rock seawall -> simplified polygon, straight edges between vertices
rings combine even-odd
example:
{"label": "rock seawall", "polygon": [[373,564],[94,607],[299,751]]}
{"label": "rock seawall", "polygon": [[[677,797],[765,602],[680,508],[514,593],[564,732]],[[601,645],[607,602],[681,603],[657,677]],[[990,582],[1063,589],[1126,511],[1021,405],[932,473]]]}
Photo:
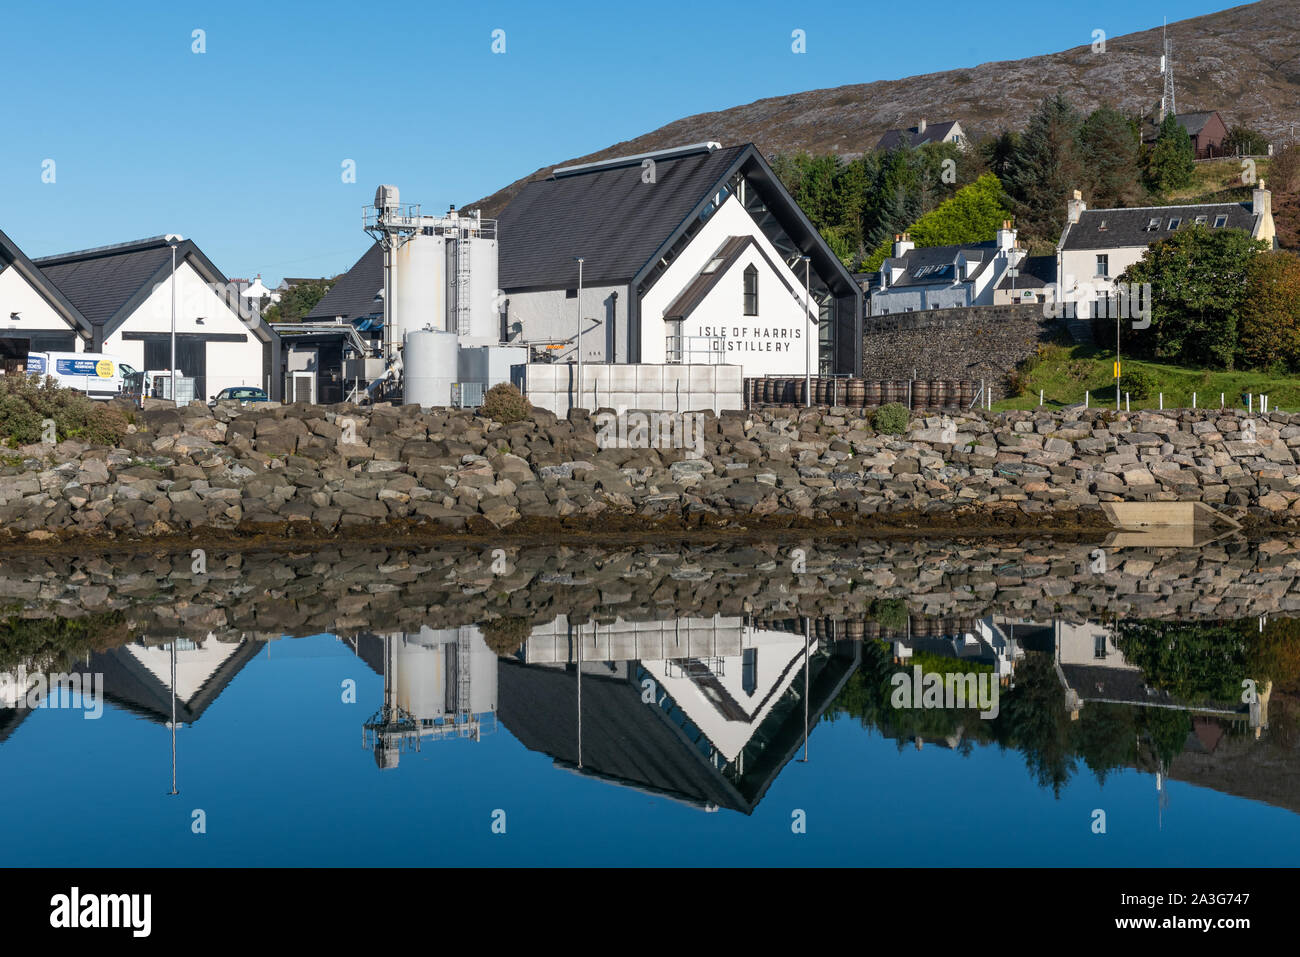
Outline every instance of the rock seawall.
{"label": "rock seawall", "polygon": [[616,531],[629,528],[896,527],[901,521],[940,528],[991,526],[1055,527],[1065,520],[1100,527],[1100,503],[1111,501],[1193,501],[1206,503],[1243,522],[1279,526],[1300,524],[1300,415],[1205,411],[1119,413],[1093,410],[968,413],[912,419],[906,435],[883,435],[873,430],[869,411],[832,408],[691,414],[683,447],[652,448],[656,435],[638,432],[635,417],[613,448],[606,417],[577,413],[567,420],[539,410],[525,421],[505,426],[465,410],[301,405],[212,409],[198,405],[136,413],[130,432],[116,449],[73,443],[25,446],[0,458],[0,528],[9,539],[44,541],[79,536],[146,538],[199,532],[356,534],[386,527],[502,535],[551,527]]}

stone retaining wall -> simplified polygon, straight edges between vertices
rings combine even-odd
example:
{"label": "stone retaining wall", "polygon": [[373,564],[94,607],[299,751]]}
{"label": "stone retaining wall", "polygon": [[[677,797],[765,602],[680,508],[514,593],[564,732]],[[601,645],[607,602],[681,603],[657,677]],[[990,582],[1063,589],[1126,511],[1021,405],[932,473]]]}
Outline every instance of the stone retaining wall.
{"label": "stone retaining wall", "polygon": [[[870,410],[825,409],[700,413],[678,423],[677,448],[603,447],[606,420],[580,412],[565,421],[537,409],[527,421],[504,426],[465,410],[283,406],[211,409],[197,406],[139,413],[119,449],[93,448],[72,442],[24,448],[0,460],[0,526],[9,536],[38,541],[77,534],[141,537],[186,534],[202,529],[273,532],[291,526],[330,534],[393,525],[500,535],[546,525],[591,529],[702,527],[882,526],[890,516],[919,516],[939,527],[975,527],[982,521],[1051,528],[1065,516],[1095,515],[1109,501],[1201,501],[1247,522],[1294,524],[1300,517],[1300,415],[1199,411],[1118,413],[1100,410],[977,412],[913,419],[906,436],[883,435],[872,430]],[[651,439],[631,418],[625,444],[646,445]]]}

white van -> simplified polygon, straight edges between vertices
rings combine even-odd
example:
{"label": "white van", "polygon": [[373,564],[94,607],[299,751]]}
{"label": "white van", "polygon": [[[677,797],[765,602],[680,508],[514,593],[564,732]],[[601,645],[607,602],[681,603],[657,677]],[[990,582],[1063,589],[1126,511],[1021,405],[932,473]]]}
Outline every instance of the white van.
{"label": "white van", "polygon": [[125,378],[136,375],[136,370],[119,357],[100,353],[49,352],[28,354],[26,369],[28,375],[51,376],[62,386],[84,392],[92,399],[108,400],[122,394]]}

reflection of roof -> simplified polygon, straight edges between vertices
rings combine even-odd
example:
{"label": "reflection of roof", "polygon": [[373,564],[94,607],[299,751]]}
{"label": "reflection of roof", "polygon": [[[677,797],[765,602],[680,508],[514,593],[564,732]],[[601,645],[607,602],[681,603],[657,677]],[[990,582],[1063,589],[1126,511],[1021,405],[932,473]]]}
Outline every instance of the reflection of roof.
{"label": "reflection of roof", "polygon": [[1169,692],[1147,687],[1143,672],[1135,669],[1061,663],[1060,668],[1069,686],[1084,700],[1150,705],[1176,705],[1176,701]]}
{"label": "reflection of roof", "polygon": [[[93,652],[87,672],[103,674],[104,697],[112,703],[154,721],[161,722],[171,721],[172,696],[170,687],[132,653],[128,644],[105,652]],[[176,716],[179,723],[190,723],[197,720],[216,699],[235,676],[261,650],[260,642],[243,641],[231,646],[231,651],[188,699],[176,698]]]}

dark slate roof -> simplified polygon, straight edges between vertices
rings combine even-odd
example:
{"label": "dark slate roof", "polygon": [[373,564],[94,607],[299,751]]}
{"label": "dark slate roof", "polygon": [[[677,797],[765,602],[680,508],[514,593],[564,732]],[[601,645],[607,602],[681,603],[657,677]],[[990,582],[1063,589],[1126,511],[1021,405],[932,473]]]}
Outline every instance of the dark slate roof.
{"label": "dark slate roof", "polygon": [[[956,279],[956,262],[959,256],[980,263],[963,282],[970,282],[980,275],[996,257],[997,240],[988,240],[981,243],[917,248],[906,252],[902,257],[892,257],[884,261],[882,268],[900,268],[904,270],[904,274],[887,288],[951,285]],[[917,271],[928,267],[930,271],[918,278]]]}
{"label": "dark slate roof", "polygon": [[577,287],[577,256],[584,257],[584,282],[594,284],[628,284],[670,236],[721,181],[734,162],[750,147],[745,145],[657,160],[654,183],[643,182],[641,164],[601,168],[526,184],[499,218],[500,285],[503,290]]}
{"label": "dark slate roof", "polygon": [[[1206,215],[1208,226],[1213,227],[1217,215],[1228,215],[1226,227],[1253,232],[1256,219],[1249,202],[1240,203],[1085,210],[1077,224],[1068,224],[1061,248],[1065,250],[1082,250],[1145,247],[1172,234],[1169,225],[1172,218],[1180,219],[1179,229],[1193,225],[1197,216]],[[1148,230],[1149,222],[1154,219],[1160,220],[1156,229]]]}
{"label": "dark slate roof", "polygon": [[[112,703],[158,724],[171,720],[171,689],[123,646],[103,652],[94,652],[87,670],[91,673],[102,674],[104,697]],[[195,722],[221,694],[231,681],[258,652],[262,646],[258,641],[241,641],[207,678],[189,701],[178,697],[176,703],[176,716],[179,723]]]}
{"label": "dark slate roof", "polygon": [[0,273],[7,268],[13,268],[23,275],[52,307],[65,318],[88,334],[91,328],[89,322],[79,310],[51,280],[4,232],[0,230]]}
{"label": "dark slate roof", "polygon": [[933,124],[927,124],[924,134],[918,134],[918,127],[912,127],[905,130],[900,129],[890,130],[883,135],[876,145],[876,150],[889,150],[905,144],[913,147],[940,142],[949,134],[958,121],[947,121]]}
{"label": "dark slate roof", "polygon": [[[148,240],[41,258],[34,261],[94,325],[103,325],[111,319],[165,267],[170,268],[171,249],[161,236]],[[184,252],[178,245],[176,261],[181,262]]]}
{"label": "dark slate roof", "polygon": [[1194,136],[1200,132],[1214,115],[1216,111],[1206,111],[1181,114],[1176,114],[1176,119],[1186,130],[1190,136]]}
{"label": "dark slate roof", "polygon": [[1018,289],[1041,288],[1054,284],[1056,280],[1057,257],[1052,255],[1025,257],[1018,266],[1019,274],[1014,280],[1009,276],[1004,276],[998,285],[999,289],[1009,290],[1013,288]]}
{"label": "dark slate roof", "polygon": [[328,292],[305,317],[308,321],[331,320],[339,316],[349,320],[383,313],[382,300],[376,303],[375,296],[384,286],[382,248],[376,242],[360,258],[348,272],[338,279]]}

